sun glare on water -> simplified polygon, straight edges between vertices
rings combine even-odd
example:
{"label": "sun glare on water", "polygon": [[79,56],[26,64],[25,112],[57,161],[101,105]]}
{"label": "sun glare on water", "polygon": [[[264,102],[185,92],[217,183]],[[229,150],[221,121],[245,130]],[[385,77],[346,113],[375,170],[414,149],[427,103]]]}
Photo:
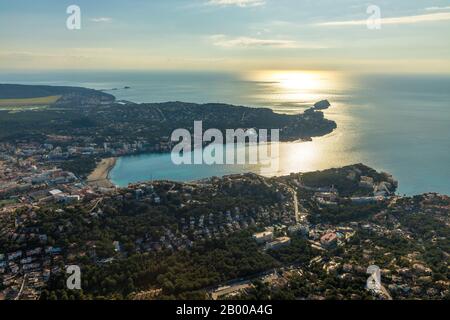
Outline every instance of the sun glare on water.
{"label": "sun glare on water", "polygon": [[316,71],[260,71],[250,73],[245,76],[246,80],[258,83],[262,90],[252,97],[267,105],[289,107],[284,110],[277,110],[277,111],[289,113],[298,113],[299,110],[291,107],[309,105],[320,100],[331,98],[328,92],[336,90],[340,82],[338,78],[338,74],[332,72]]}
{"label": "sun glare on water", "polygon": [[318,73],[310,72],[301,72],[294,71],[290,72],[275,72],[267,74],[267,78],[274,82],[278,83],[279,87],[283,89],[290,90],[297,90],[301,91],[312,90],[319,90],[324,88],[324,80]]}
{"label": "sun glare on water", "polygon": [[[302,113],[316,102],[327,98],[332,104],[331,110],[325,111],[327,118],[332,119],[336,116],[336,110],[344,107],[338,102],[344,86],[349,84],[348,77],[338,72],[320,71],[260,71],[248,74],[246,80],[251,81],[258,84],[259,90],[252,96],[260,101],[260,105],[270,107],[277,113],[296,114]],[[278,160],[278,167],[265,175],[284,175],[294,172],[304,172],[324,169],[337,164],[349,164],[345,157],[335,158],[333,150],[346,147],[352,137],[345,137],[339,131],[322,137],[318,137],[309,142],[303,142],[281,143]]]}

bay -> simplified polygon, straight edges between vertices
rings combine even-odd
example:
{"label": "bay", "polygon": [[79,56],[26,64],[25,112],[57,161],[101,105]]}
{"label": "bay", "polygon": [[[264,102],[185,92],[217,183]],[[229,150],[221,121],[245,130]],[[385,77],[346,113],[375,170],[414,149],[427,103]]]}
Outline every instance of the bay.
{"label": "bay", "polygon": [[[288,71],[265,71],[240,74],[200,72],[60,72],[0,74],[0,83],[13,83],[63,85],[75,85],[106,90],[118,98],[138,102],[186,101],[200,103],[219,102],[256,107],[268,107],[277,112],[292,114],[300,113],[315,102],[324,99],[329,99],[333,106],[325,111],[326,117],[337,122],[338,129],[330,135],[314,139],[310,142],[283,143],[280,148],[279,169],[267,175],[281,175],[293,172],[319,170],[357,163],[363,163],[377,169],[392,173],[400,182],[399,193],[411,195],[429,192],[450,193],[450,77],[435,75],[359,75],[334,72]],[[114,184],[124,186],[131,182],[155,179],[186,181],[249,171],[260,173],[260,166],[207,165],[179,166],[172,164],[169,153],[121,157],[109,175]]]}

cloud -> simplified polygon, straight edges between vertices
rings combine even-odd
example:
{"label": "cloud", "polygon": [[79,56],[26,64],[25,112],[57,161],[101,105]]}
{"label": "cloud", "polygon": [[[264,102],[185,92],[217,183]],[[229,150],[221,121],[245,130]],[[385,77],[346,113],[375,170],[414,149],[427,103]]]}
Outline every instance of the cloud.
{"label": "cloud", "polygon": [[252,7],[261,6],[265,5],[266,0],[210,0],[205,4],[209,5],[218,6],[229,6],[248,7]]}
{"label": "cloud", "polygon": [[[446,21],[450,20],[450,12],[448,13],[437,13],[408,16],[397,17],[389,18],[382,18],[380,21],[381,24],[390,24],[394,25],[399,24],[413,24],[427,22],[431,22]],[[367,25],[368,20],[364,19],[365,20],[359,20],[337,21],[327,22],[315,24],[318,26],[346,26]]]}
{"label": "cloud", "polygon": [[92,22],[99,23],[107,23],[112,21],[112,18],[108,17],[98,17],[90,19]]}
{"label": "cloud", "polygon": [[450,10],[450,6],[443,7],[439,7],[435,6],[433,7],[428,7],[424,9],[427,11],[441,11]]}
{"label": "cloud", "polygon": [[222,35],[214,35],[210,37],[210,38],[215,46],[226,48],[244,48],[267,47],[289,49],[297,48],[320,49],[326,47],[313,44],[307,44],[292,40],[270,39],[266,39],[247,37],[237,37],[233,38]]}

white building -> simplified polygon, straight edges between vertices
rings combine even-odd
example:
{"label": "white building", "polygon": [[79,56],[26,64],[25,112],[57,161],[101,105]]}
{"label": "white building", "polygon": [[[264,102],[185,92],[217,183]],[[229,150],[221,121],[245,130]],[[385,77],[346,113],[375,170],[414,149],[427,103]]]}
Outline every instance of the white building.
{"label": "white building", "polygon": [[254,234],[253,237],[259,245],[260,244],[267,243],[267,242],[272,241],[273,237],[273,232],[271,231],[265,231],[263,232]]}
{"label": "white building", "polygon": [[291,241],[292,240],[288,237],[279,237],[281,238],[277,238],[272,242],[267,243],[265,249],[268,250],[276,250],[286,246],[290,245]]}

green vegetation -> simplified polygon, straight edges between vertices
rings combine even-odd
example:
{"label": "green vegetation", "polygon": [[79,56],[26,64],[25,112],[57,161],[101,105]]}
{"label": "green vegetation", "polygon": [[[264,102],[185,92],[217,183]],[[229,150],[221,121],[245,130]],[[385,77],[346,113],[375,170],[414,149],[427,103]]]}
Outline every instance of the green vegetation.
{"label": "green vegetation", "polygon": [[[158,254],[136,255],[106,266],[90,266],[84,269],[83,278],[83,298],[110,298],[121,299],[129,297],[132,293],[150,288],[161,288],[163,292],[159,299],[179,298],[183,299],[196,298],[206,298],[206,292],[201,290],[228,280],[254,275],[277,265],[276,261],[269,256],[259,251],[255,243],[247,233],[235,235],[222,241],[209,242],[194,248],[189,252],[164,253]],[[62,289],[65,280],[61,277],[53,285],[56,290],[51,293],[47,291],[43,293],[42,299],[50,299],[53,292],[58,299],[72,296],[75,292]]]}
{"label": "green vegetation", "polygon": [[348,202],[343,202],[339,205],[335,206],[327,206],[321,209],[315,208],[313,213],[310,218],[311,222],[316,223],[324,222],[326,223],[337,224],[345,222],[356,221],[363,221],[367,219],[381,211],[386,205],[386,203],[381,203],[361,205],[354,205]]}
{"label": "green vegetation", "polygon": [[20,99],[0,99],[0,108],[4,109],[11,108],[18,109],[29,106],[27,107],[33,106],[31,107],[40,106],[47,106],[53,104],[62,97],[60,95],[58,96],[52,96],[32,98]]}
{"label": "green vegetation", "polygon": [[386,180],[386,175],[362,164],[357,164],[353,165],[340,168],[336,168],[320,171],[305,173],[301,174],[301,179],[304,184],[309,187],[313,187],[317,188],[322,187],[329,187],[334,186],[342,197],[363,196],[371,195],[373,190],[361,187],[359,183],[361,176],[366,176],[372,178],[375,184]]}
{"label": "green vegetation", "polygon": [[311,270],[302,276],[295,275],[290,278],[288,287],[276,288],[272,287],[267,284],[260,282],[256,282],[254,288],[250,289],[247,294],[241,296],[240,299],[251,300],[287,300],[310,299],[324,299],[333,300],[346,298],[347,299],[370,300],[374,299],[370,293],[364,289],[366,278],[363,274],[356,279],[348,280],[340,279],[334,274],[328,274],[323,270],[319,268],[311,268]]}
{"label": "green vegetation", "polygon": [[98,106],[82,109],[65,106],[63,110],[59,109],[49,109],[38,112],[28,111],[13,114],[5,112],[1,114],[0,125],[0,139],[11,141],[27,138],[39,142],[45,142],[45,135],[66,135],[76,138],[89,137],[96,143],[111,142],[109,143],[144,141],[151,146],[167,141],[174,129],[181,128],[193,130],[194,121],[203,120],[203,129],[216,128],[222,131],[232,128],[282,129],[280,140],[288,141],[315,136],[321,136],[331,132],[337,127],[334,122],[324,119],[322,113],[316,112],[308,117],[284,115],[274,113],[270,110],[249,108],[215,104],[200,105],[183,103],[165,103],[167,104],[115,105],[102,107]]}
{"label": "green vegetation", "polygon": [[87,156],[78,156],[62,162],[57,163],[59,167],[66,171],[72,172],[79,177],[83,178],[88,176],[96,167],[98,161],[95,157]]}

